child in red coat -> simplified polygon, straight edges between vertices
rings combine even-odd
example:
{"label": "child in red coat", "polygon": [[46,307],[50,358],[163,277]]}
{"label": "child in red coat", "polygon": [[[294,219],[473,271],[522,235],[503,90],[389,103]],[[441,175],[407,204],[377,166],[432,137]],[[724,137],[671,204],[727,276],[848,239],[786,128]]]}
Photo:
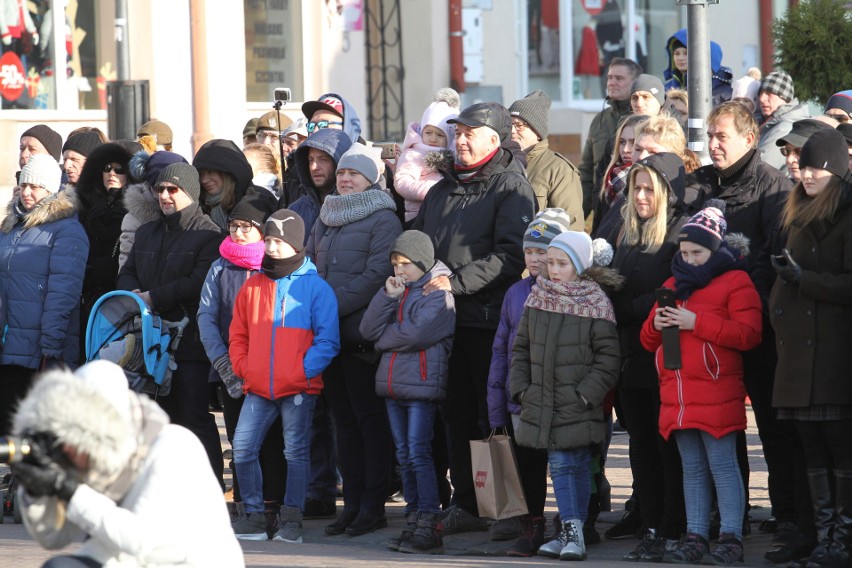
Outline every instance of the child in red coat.
{"label": "child in red coat", "polygon": [[[742,516],[745,505],[745,492],[736,457],[736,434],[747,427],[741,352],[755,348],[761,341],[762,326],[760,298],[746,271],[746,251],[732,245],[734,234],[725,239],[726,223],[722,211],[716,207],[708,207],[693,216],[682,228],[678,238],[680,251],[672,260],[672,276],[663,286],[675,290],[676,308],[655,305],[644,325],[640,337],[644,347],[654,353],[660,380],[660,432],[667,440],[673,432],[681,455],[688,531],[674,550],[666,553],[665,561],[697,563],[710,551],[708,542],[712,488],[715,483],[721,520],[720,542],[711,555],[714,565],[729,565],[743,562]],[[680,327],[681,369],[664,369],[661,329],[672,326]]]}

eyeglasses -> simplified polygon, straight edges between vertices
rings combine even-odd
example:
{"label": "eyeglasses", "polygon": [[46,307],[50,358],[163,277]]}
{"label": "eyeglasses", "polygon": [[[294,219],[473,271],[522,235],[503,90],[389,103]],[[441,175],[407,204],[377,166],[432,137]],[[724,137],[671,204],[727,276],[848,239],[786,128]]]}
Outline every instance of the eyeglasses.
{"label": "eyeglasses", "polygon": [[250,224],[246,225],[234,223],[231,223],[227,226],[230,233],[240,232],[244,234],[248,234],[254,226]]}
{"label": "eyeglasses", "polygon": [[159,195],[164,191],[168,191],[169,195],[173,195],[177,193],[181,188],[177,186],[172,185],[166,186],[168,185],[160,185],[153,188],[154,193]]}
{"label": "eyeglasses", "polygon": [[519,120],[515,121],[513,119],[512,123],[512,127],[517,131],[520,132],[524,130],[528,127],[527,123],[524,122]]}
{"label": "eyeglasses", "polygon": [[834,113],[824,112],[825,116],[832,118],[836,120],[841,123],[846,123],[850,121],[850,115],[847,113]]}
{"label": "eyeglasses", "polygon": [[275,131],[270,131],[266,130],[257,134],[258,141],[267,142],[271,142],[279,138],[279,133]]}
{"label": "eyeglasses", "polygon": [[103,169],[103,173],[109,173],[114,171],[117,175],[121,175],[125,174],[125,168],[120,165],[106,164]]}
{"label": "eyeglasses", "polygon": [[796,157],[800,156],[801,148],[797,148],[790,146],[786,146],[779,149],[781,154],[786,157],[791,155]]}
{"label": "eyeglasses", "polygon": [[332,125],[339,126],[343,126],[343,122],[339,122],[322,120],[315,122],[307,122],[306,128],[308,133],[312,133],[316,130],[325,129]]}

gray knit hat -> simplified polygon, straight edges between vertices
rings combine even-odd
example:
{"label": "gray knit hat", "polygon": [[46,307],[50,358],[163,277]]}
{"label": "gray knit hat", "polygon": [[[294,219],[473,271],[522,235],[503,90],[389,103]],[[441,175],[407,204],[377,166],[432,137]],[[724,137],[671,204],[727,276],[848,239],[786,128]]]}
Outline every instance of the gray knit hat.
{"label": "gray knit hat", "polygon": [[409,259],[416,266],[424,272],[428,272],[435,265],[434,250],[433,244],[429,236],[420,231],[414,230],[407,230],[402,233],[394,242],[390,248],[389,255],[397,254],[401,255]]}
{"label": "gray knit hat", "polygon": [[50,193],[54,194],[60,191],[62,172],[57,162],[52,156],[44,154],[37,154],[30,157],[29,161],[23,166],[18,184],[30,184],[42,187]]}
{"label": "gray knit hat", "polygon": [[665,90],[661,81],[659,78],[653,75],[645,74],[640,74],[634,81],[631,87],[630,95],[632,96],[637,91],[648,92],[657,99],[657,100],[661,105],[665,103]]}
{"label": "gray knit hat", "polygon": [[546,250],[553,238],[563,232],[568,231],[571,223],[570,215],[563,208],[547,208],[538,213],[531,223],[528,226],[523,238],[523,248],[537,248]]}
{"label": "gray knit hat", "polygon": [[304,249],[304,238],[305,228],[303,219],[294,211],[287,209],[280,209],[270,216],[267,220],[263,232],[265,237],[273,237],[281,239],[288,244],[298,253]]}
{"label": "gray knit hat", "polygon": [[795,94],[793,81],[791,76],[785,72],[781,71],[774,71],[765,76],[761,82],[759,93],[765,92],[772,93],[789,103],[794,98]]}
{"label": "gray knit hat", "polygon": [[578,276],[593,265],[593,244],[589,235],[582,231],[566,231],[556,236],[551,242],[548,248],[556,248],[566,253],[571,260]]}
{"label": "gray knit hat", "polygon": [[[380,177],[377,159],[380,154],[369,149],[364,145],[356,142],[346,151],[340,159],[337,165],[337,170],[344,169],[351,169],[360,173],[369,180],[371,184],[377,183]],[[374,154],[379,154],[375,158]]]}
{"label": "gray knit hat", "polygon": [[536,90],[522,99],[515,101],[509,108],[509,112],[512,117],[517,117],[525,121],[536,133],[542,141],[548,137],[548,126],[549,112],[551,105],[551,99],[548,94],[540,90]]}
{"label": "gray knit hat", "polygon": [[176,162],[165,167],[160,174],[154,187],[158,187],[161,183],[166,182],[173,184],[181,188],[194,201],[198,201],[200,194],[200,183],[197,170],[189,164],[180,162]]}

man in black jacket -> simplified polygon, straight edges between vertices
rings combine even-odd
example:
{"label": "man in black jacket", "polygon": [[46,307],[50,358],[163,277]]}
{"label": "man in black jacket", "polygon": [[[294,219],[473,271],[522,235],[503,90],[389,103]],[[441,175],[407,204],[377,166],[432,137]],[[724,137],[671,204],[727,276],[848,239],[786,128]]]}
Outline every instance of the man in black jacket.
{"label": "man in black jacket", "polygon": [[198,201],[200,186],[197,170],[187,163],[175,163],[167,166],[161,173],[154,188],[162,214],[161,218],[143,225],[137,230],[133,247],[116,280],[117,289],[130,290],[138,294],[151,309],[168,321],[178,321],[186,315],[190,321],[184,332],[175,356],[177,368],[173,375],[170,394],[156,399],[169,415],[172,422],[185,427],[197,435],[204,446],[214,472],[223,488],[223,462],[218,430],[213,416],[209,412],[209,386],[210,364],[201,343],[196,318],[199,306],[201,288],[211,265],[217,257],[222,235],[217,225],[201,211]]}
{"label": "man in black jacket", "polygon": [[453,275],[437,277],[426,286],[425,291],[450,290],[456,298],[457,328],[449,364],[449,377],[447,398],[443,411],[449,434],[451,476],[456,507],[451,508],[443,522],[445,534],[474,530],[486,530],[485,521],[479,518],[471,470],[469,440],[485,438],[488,424],[486,388],[493,342],[499,320],[504,295],[509,286],[518,280],[524,267],[523,235],[534,213],[535,197],[522,167],[508,150],[501,148],[501,136],[508,138],[512,125],[508,110],[496,103],[478,103],[466,108],[455,120],[456,164],[427,194],[412,228],[426,232],[433,241],[436,256],[451,269]]}

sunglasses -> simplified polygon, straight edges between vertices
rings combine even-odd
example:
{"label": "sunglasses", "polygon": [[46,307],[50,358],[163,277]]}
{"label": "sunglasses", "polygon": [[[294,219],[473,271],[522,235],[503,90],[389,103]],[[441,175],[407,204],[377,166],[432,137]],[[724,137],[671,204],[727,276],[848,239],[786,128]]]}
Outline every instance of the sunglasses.
{"label": "sunglasses", "polygon": [[323,120],[316,122],[307,122],[306,128],[308,133],[313,133],[315,130],[328,128],[330,125],[343,126],[343,122],[329,121]]}
{"label": "sunglasses", "polygon": [[172,186],[160,185],[153,188],[154,192],[158,195],[164,191],[166,191],[171,195],[176,194],[181,188],[177,186]]}
{"label": "sunglasses", "polygon": [[109,173],[114,171],[117,175],[121,175],[125,174],[125,168],[120,165],[116,165],[108,164],[104,166],[103,171],[105,173]]}
{"label": "sunglasses", "polygon": [[787,147],[781,147],[780,150],[781,154],[786,157],[792,155],[799,156],[801,152],[801,148]]}

